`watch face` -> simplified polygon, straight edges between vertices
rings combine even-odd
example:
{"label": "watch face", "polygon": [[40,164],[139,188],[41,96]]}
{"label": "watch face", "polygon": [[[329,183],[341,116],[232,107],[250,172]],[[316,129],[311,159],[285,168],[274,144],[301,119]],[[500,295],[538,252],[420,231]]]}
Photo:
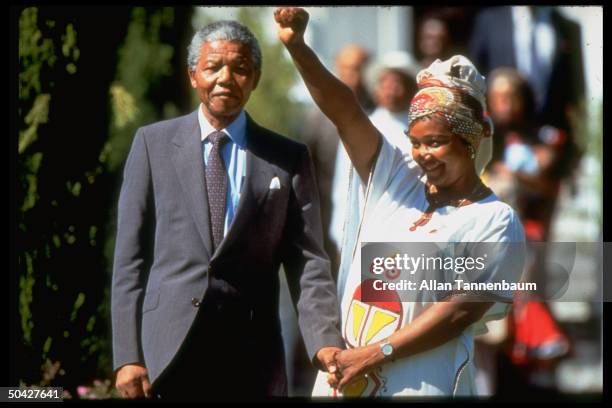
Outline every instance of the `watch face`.
{"label": "watch face", "polygon": [[382,353],[386,356],[390,356],[393,352],[393,348],[391,344],[387,343],[388,344],[384,344],[381,348]]}

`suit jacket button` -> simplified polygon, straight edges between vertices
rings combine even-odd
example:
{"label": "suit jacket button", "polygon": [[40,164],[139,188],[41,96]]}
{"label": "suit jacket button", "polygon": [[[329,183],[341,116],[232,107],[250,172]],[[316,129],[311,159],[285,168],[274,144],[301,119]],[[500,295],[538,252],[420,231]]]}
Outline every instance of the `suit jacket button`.
{"label": "suit jacket button", "polygon": [[199,299],[195,298],[192,298],[191,302],[194,307],[199,307],[201,303]]}

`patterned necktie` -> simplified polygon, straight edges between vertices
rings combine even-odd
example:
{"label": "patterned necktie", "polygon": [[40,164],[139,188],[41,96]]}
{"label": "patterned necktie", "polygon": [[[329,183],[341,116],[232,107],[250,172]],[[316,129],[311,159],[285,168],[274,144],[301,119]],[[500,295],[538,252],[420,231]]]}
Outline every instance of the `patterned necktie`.
{"label": "patterned necktie", "polygon": [[226,208],[228,176],[224,166],[220,151],[223,144],[227,139],[227,135],[223,132],[219,131],[215,131],[208,136],[212,144],[212,148],[209,154],[208,161],[205,171],[212,235],[213,237],[213,249],[217,249],[223,237]]}

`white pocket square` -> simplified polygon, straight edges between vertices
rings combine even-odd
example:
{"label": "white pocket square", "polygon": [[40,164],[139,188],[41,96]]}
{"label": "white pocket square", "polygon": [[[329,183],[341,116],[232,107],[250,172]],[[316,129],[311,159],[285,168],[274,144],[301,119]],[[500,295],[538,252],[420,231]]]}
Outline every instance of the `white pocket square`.
{"label": "white pocket square", "polygon": [[276,175],[271,181],[269,188],[270,190],[279,189],[281,188],[280,181],[278,177]]}

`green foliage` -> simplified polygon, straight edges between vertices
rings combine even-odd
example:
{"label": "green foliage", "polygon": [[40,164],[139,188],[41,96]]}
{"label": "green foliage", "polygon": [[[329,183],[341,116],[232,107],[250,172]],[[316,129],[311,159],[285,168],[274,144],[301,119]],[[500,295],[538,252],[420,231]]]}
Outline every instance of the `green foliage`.
{"label": "green foliage", "polygon": [[[35,7],[30,7],[23,10],[20,17],[19,24],[20,35],[19,38],[19,57],[20,61],[19,86],[19,96],[20,100],[29,100],[32,93],[41,94],[41,88],[40,73],[44,66],[52,67],[57,59],[52,39],[44,37],[38,25],[38,9]],[[48,21],[46,25],[54,25],[53,21]]]}
{"label": "green foliage", "polygon": [[115,80],[110,89],[110,95],[113,118],[109,132],[109,138],[100,156],[100,161],[108,171],[114,172],[118,170],[125,160],[137,127],[157,120],[159,116],[156,105],[150,100],[150,91],[160,84],[163,79],[174,74],[171,62],[174,52],[174,46],[160,41],[160,31],[174,24],[174,9],[169,7],[148,11],[141,7],[136,7],[132,12],[132,17],[128,29],[128,33],[122,46],[119,51],[119,58]]}
{"label": "green foliage", "polygon": [[76,43],[76,32],[72,24],[67,24],[66,29],[66,33],[62,37],[62,54],[67,60],[65,67],[66,71],[71,75],[76,74],[77,70],[77,65],[74,63],[80,58],[80,51]]}
{"label": "green foliage", "polygon": [[40,167],[42,159],[42,152],[37,152],[30,155],[26,155],[24,158],[24,168],[25,172],[22,177],[27,185],[27,189],[21,209],[23,213],[34,207],[38,197],[37,192],[37,179],[36,175]]}
{"label": "green foliage", "polygon": [[[23,126],[20,127],[18,148],[23,170],[20,174],[20,181],[25,187],[25,193],[20,208],[24,212],[34,207],[38,198],[37,191],[37,175],[42,159],[42,152],[24,154],[27,148],[38,139],[38,127],[47,122],[49,109],[50,95],[43,91],[40,78],[42,69],[53,67],[57,59],[53,40],[44,37],[38,26],[38,10],[33,6],[22,11],[19,22],[19,58],[20,62],[19,85],[19,115],[23,118],[23,110],[27,108],[27,113],[23,119]],[[20,303],[20,309],[22,313],[22,329],[27,333],[30,329],[27,320],[30,316],[28,303]],[[22,287],[31,291],[32,284],[28,282],[23,282]],[[21,297],[22,302],[31,297],[31,292],[29,296]],[[28,258],[31,268],[31,257]]]}
{"label": "green foliage", "polygon": [[[52,84],[40,81],[46,71],[52,70],[58,60],[69,63],[75,62],[76,34],[72,27],[66,29],[67,58],[58,58],[56,51],[58,44],[52,39],[58,28],[52,20],[46,21],[44,27],[39,27],[38,9],[33,6],[22,11],[19,22],[19,57],[21,70],[19,76],[19,114],[21,121],[19,136],[18,153],[19,177],[23,192],[21,206],[20,231],[26,234],[30,231],[29,222],[26,214],[35,207],[39,198],[38,189],[38,175],[43,159],[43,153],[34,149],[39,136],[39,128],[49,121],[49,108],[51,101]],[[20,291],[19,298],[19,307],[23,337],[26,344],[32,345],[34,324],[34,318],[31,306],[34,298],[36,275],[43,275],[36,268],[38,250],[31,247],[23,247],[19,257],[22,273],[19,278]],[[52,343],[47,339],[42,349],[48,351]]]}
{"label": "green foliage", "polygon": [[[37,255],[35,251],[32,255],[26,251],[23,255],[26,265],[26,273],[20,277],[20,282],[19,309],[21,320],[21,327],[23,335],[23,339],[27,346],[32,344],[32,331],[34,324],[30,307],[33,299],[33,287],[36,281],[33,270],[32,257]],[[20,261],[24,261],[23,260],[20,256]]]}
{"label": "green foliage", "polygon": [[295,137],[292,130],[299,113],[299,106],[288,97],[290,90],[297,80],[296,70],[292,63],[285,58],[284,47],[278,39],[269,39],[265,36],[262,21],[271,20],[271,15],[265,15],[270,12],[265,8],[257,7],[241,7],[238,16],[238,20],[250,28],[259,40],[263,55],[262,74],[258,88],[252,94],[246,108],[253,117],[257,121],[263,126],[290,137]]}
{"label": "green foliage", "polygon": [[[72,97],[71,91],[81,95],[84,89],[78,87],[93,71],[78,71],[82,59],[78,18],[67,22],[56,8],[30,7],[24,9],[19,16],[19,135],[17,164],[18,178],[18,285],[18,289],[19,334],[15,333],[20,351],[19,365],[11,368],[23,384],[52,385],[52,381],[68,381],[60,385],[69,386],[78,375],[90,376],[95,356],[79,349],[78,341],[88,333],[97,336],[98,350],[103,343],[100,334],[105,330],[98,319],[91,319],[91,309],[96,307],[104,292],[97,282],[105,279],[102,257],[89,249],[101,226],[94,211],[86,212],[73,210],[90,206],[89,202],[103,186],[96,178],[102,174],[95,159],[88,162],[89,146],[95,146],[96,139],[71,138],[80,131],[78,109],[79,99]],[[96,115],[104,120],[91,91],[103,81],[87,88],[87,104]],[[95,129],[95,119],[89,121]]]}
{"label": "green foliage", "polygon": [[35,142],[38,136],[37,133],[38,127],[43,124],[48,122],[48,117],[50,98],[50,94],[39,94],[36,98],[30,111],[26,116],[24,122],[28,127],[19,133],[19,141],[18,150],[19,154],[24,153],[28,146]]}

